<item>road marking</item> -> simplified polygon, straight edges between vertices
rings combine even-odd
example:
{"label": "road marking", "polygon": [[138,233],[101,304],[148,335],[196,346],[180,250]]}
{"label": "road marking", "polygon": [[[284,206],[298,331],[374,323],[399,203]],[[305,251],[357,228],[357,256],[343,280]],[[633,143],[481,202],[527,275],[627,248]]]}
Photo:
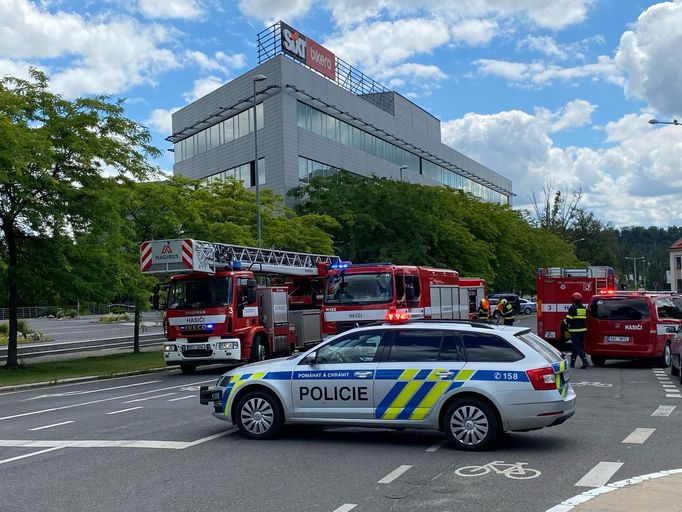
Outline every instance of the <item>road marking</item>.
{"label": "road marking", "polygon": [[355,508],[358,504],[345,504],[332,511],[335,512],[348,512]]}
{"label": "road marking", "polygon": [[[69,409],[77,407],[115,400],[119,400],[133,397],[145,394],[175,389],[188,385],[186,384],[179,384],[174,386],[125,395],[107,398],[80,403],[34,411],[8,416],[0,417],[0,421],[28,416],[61,410]],[[202,381],[197,383],[216,382],[213,378],[212,380]]]}
{"label": "road marking", "polygon": [[31,431],[36,431],[45,429],[64,425],[76,422],[73,420],[69,421],[66,421],[54,424],[28,429]]}
{"label": "road marking", "polygon": [[652,413],[652,416],[662,416],[666,417],[671,415],[670,414],[674,411],[677,406],[660,405],[654,413]]}
{"label": "road marking", "polygon": [[666,397],[669,398],[682,398],[682,394],[666,394]]}
{"label": "road marking", "polygon": [[192,398],[196,398],[196,395],[188,395],[190,396],[178,397],[180,398],[169,399],[168,402],[172,402],[187,399]]}
{"label": "road marking", "polygon": [[620,462],[600,462],[594,467],[577,482],[574,486],[593,487],[600,487],[606,484],[611,477],[617,472],[624,463]]}
{"label": "road marking", "polygon": [[124,402],[125,404],[138,402],[150,400],[164,397],[173,395],[176,393],[172,392],[171,393],[167,393],[159,395],[131,400]]}
{"label": "road marking", "polygon": [[0,464],[3,464],[30,457],[57,450],[64,448],[66,445],[62,446],[58,446],[23,455],[14,457],[9,459],[0,460]]}
{"label": "road marking", "polygon": [[662,383],[663,388],[664,387],[667,387],[676,388],[676,385],[671,383],[670,384],[664,383]]}
{"label": "road marking", "polygon": [[656,428],[637,428],[628,436],[621,443],[642,444],[655,432]]}
{"label": "road marking", "polygon": [[425,450],[427,452],[435,452],[447,443],[447,440],[441,440]]}
{"label": "road marking", "polygon": [[141,409],[144,407],[142,406],[137,406],[139,407],[134,407],[122,410],[114,411],[106,413],[108,415],[112,415],[127,412],[134,410]]}
{"label": "road marking", "polygon": [[198,440],[187,443],[186,447],[190,447],[205,443],[206,442],[235,433],[238,429],[237,426],[223,432],[202,438]]}
{"label": "road marking", "polygon": [[162,382],[161,380],[153,380],[153,381],[131,384],[127,385],[117,386],[106,388],[99,388],[91,390],[77,391],[71,391],[62,393],[44,394],[39,396],[28,398],[21,401],[28,401],[35,400],[43,398],[62,397],[67,396],[74,396],[104,391],[108,391],[132,387],[140,386],[150,384]]}
{"label": "road marking", "polygon": [[395,480],[412,467],[411,465],[401,465],[396,469],[380,480],[376,483],[384,484],[388,484]]}

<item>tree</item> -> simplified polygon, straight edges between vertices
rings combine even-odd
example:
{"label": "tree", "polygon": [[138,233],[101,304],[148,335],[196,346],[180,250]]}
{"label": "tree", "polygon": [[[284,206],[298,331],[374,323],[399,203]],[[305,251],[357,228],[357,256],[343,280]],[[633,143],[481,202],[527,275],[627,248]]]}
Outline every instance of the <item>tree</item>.
{"label": "tree", "polygon": [[538,226],[565,239],[567,231],[574,225],[578,211],[578,206],[582,198],[582,189],[570,193],[566,190],[554,190],[553,182],[549,182],[543,185],[542,198],[538,198],[534,190],[531,195],[531,200],[533,211],[535,216],[534,223]]}
{"label": "tree", "polygon": [[124,117],[123,100],[113,102],[105,96],[67,100],[49,90],[46,74],[31,68],[29,80],[7,76],[0,79],[0,159],[0,248],[7,260],[7,284],[10,313],[7,369],[17,369],[17,310],[26,287],[17,278],[31,264],[27,250],[32,244],[62,241],[61,247],[72,246],[83,233],[88,233],[116,182],[116,178],[104,174],[142,178],[154,172],[145,157],[159,155],[159,151],[150,145],[151,138],[147,129]]}

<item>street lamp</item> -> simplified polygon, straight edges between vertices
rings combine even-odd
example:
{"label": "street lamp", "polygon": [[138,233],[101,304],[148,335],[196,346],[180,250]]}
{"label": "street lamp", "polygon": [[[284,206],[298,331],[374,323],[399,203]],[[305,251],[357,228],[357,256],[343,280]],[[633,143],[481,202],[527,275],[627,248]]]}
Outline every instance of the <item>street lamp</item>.
{"label": "street lamp", "polygon": [[646,261],[644,257],[625,257],[625,259],[628,259],[633,261],[634,270],[634,274],[635,290],[638,288],[637,267],[636,262],[641,259],[641,260]]}
{"label": "street lamp", "polygon": [[585,240],[585,238],[580,238],[575,240],[574,240],[570,242],[570,245],[572,245]]}
{"label": "street lamp", "polygon": [[402,165],[399,167],[400,171],[400,180],[402,183],[403,179],[403,171],[409,168],[408,167],[407,165]]}
{"label": "street lamp", "polygon": [[668,121],[662,121],[655,119],[651,119],[647,122],[652,125],[661,124],[668,124],[673,125],[682,126],[682,123],[675,119],[674,118],[672,122]]}
{"label": "street lamp", "polygon": [[260,248],[262,244],[261,231],[260,199],[259,169],[258,150],[258,132],[256,108],[257,106],[256,83],[264,81],[267,77],[265,75],[259,74],[252,77],[253,87],[253,108],[254,130],[254,139],[255,161],[254,165],[255,169],[256,195],[256,212],[257,234],[257,247]]}

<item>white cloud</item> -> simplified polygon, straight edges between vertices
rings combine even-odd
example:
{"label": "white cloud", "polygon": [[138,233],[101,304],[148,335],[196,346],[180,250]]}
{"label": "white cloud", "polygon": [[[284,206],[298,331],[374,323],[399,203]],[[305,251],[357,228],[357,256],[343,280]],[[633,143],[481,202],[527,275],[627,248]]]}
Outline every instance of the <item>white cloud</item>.
{"label": "white cloud", "polygon": [[625,89],[628,96],[645,99],[658,111],[668,116],[679,115],[682,111],[680,99],[682,95],[682,68],[679,61],[679,54],[682,43],[682,1],[660,3],[652,6],[641,14],[632,29],[622,34],[615,60],[620,69],[626,74],[627,78]]}
{"label": "white cloud", "polygon": [[139,9],[142,14],[149,18],[157,18],[166,19],[177,18],[192,19],[201,17],[204,13],[205,8],[200,1],[196,0],[139,0]]}
{"label": "white cloud", "polygon": [[443,123],[443,140],[453,147],[512,179],[517,196],[514,201],[516,207],[529,207],[531,193],[540,191],[545,183],[552,182],[558,188],[577,189],[581,187],[584,192],[583,206],[593,211],[602,219],[618,225],[655,225],[664,226],[682,223],[682,203],[679,199],[682,188],[678,175],[682,152],[679,127],[670,126],[656,130],[647,124],[648,114],[630,114],[605,126],[607,145],[599,149],[571,146],[564,149],[555,145],[550,133],[557,131],[555,125],[563,123],[564,128],[585,124],[595,106],[581,100],[575,100],[554,113],[541,108],[532,114],[516,110],[489,115],[470,113],[461,118]]}
{"label": "white cloud", "polygon": [[159,133],[166,136],[172,132],[172,114],[180,109],[178,106],[170,109],[154,109],[151,113],[149,118],[144,122]]}
{"label": "white cloud", "polygon": [[266,26],[274,23],[280,20],[290,21],[291,22],[307,14],[310,9],[312,4],[312,0],[239,0],[239,10],[246,16],[262,21]]}
{"label": "white cloud", "polygon": [[[32,64],[26,61],[6,59],[0,58],[0,77],[2,76],[9,75],[17,78],[28,79],[29,75],[28,71]],[[39,68],[39,66],[33,66]]]}
{"label": "white cloud", "polygon": [[180,66],[173,52],[161,46],[170,41],[173,34],[169,29],[158,25],[143,25],[131,19],[115,18],[108,22],[86,20],[82,16],[61,12],[51,14],[24,0],[5,0],[0,3],[0,31],[0,54],[13,60],[26,59],[51,59],[61,57],[72,58],[72,67],[64,69],[52,65],[52,88],[71,97],[83,94],[116,94],[143,83],[154,83],[161,72]]}
{"label": "white cloud", "polygon": [[188,104],[204,96],[225,84],[225,80],[222,79],[213,75],[201,78],[194,81],[193,89],[183,94],[183,98]]}
{"label": "white cloud", "polygon": [[499,29],[497,22],[491,20],[469,19],[458,23],[451,27],[451,34],[453,38],[463,44],[471,46],[480,46],[488,44],[495,36]]}
{"label": "white cloud", "polygon": [[568,54],[564,47],[560,46],[552,36],[535,36],[529,35],[519,43],[519,47],[521,48],[525,47],[532,51],[540,52],[550,57],[554,57],[563,60],[567,58]]}
{"label": "white cloud", "polygon": [[185,54],[186,61],[197,64],[202,70],[209,71],[219,71],[226,75],[232,70],[242,68],[246,65],[247,60],[245,55],[241,53],[235,54],[227,54],[221,51],[215,52],[212,58],[202,52],[194,50],[188,50]]}

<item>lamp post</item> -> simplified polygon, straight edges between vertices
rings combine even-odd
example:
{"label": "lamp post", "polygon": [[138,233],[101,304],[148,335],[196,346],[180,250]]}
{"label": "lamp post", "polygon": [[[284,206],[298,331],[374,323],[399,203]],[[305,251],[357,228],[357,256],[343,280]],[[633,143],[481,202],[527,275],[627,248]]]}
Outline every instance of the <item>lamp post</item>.
{"label": "lamp post", "polygon": [[257,247],[260,248],[262,244],[261,229],[260,200],[260,196],[258,147],[258,132],[256,108],[257,106],[256,83],[266,80],[267,76],[260,74],[252,77],[253,87],[253,108],[254,130],[254,141],[255,159],[254,166],[255,170],[256,204],[257,241]]}
{"label": "lamp post", "polygon": [[585,238],[581,238],[574,240],[570,242],[571,247],[572,245],[585,240]]}
{"label": "lamp post", "polygon": [[625,257],[625,259],[633,260],[634,272],[635,291],[638,287],[637,266],[636,264],[637,260],[641,260],[646,261],[644,257]]}
{"label": "lamp post", "polygon": [[402,165],[399,167],[400,173],[400,180],[402,183],[403,179],[403,171],[409,168],[408,167],[407,165]]}
{"label": "lamp post", "polygon": [[668,121],[662,121],[655,119],[651,119],[647,122],[652,125],[661,124],[668,124],[673,125],[682,126],[682,123],[675,119],[674,118],[672,122]]}

